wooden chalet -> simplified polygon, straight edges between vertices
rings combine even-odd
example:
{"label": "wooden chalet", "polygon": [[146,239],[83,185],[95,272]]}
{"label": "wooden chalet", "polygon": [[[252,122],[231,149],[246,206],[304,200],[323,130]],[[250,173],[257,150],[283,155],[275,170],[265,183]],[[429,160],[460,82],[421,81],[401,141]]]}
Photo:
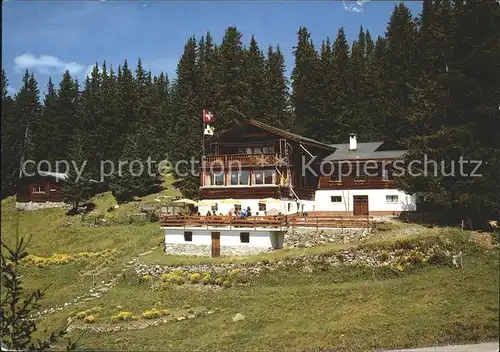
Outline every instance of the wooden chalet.
{"label": "wooden chalet", "polygon": [[294,202],[301,201],[314,201],[315,193],[318,183],[318,176],[303,172],[303,157],[308,158],[315,156],[326,157],[336,149],[330,145],[277,128],[255,120],[250,120],[211,139],[206,146],[206,152],[203,157],[200,180],[200,198],[207,200],[219,200],[228,198],[254,200],[265,198],[286,199]]}
{"label": "wooden chalet", "polygon": [[26,203],[46,203],[46,206],[63,206],[62,185],[67,177],[67,174],[62,173],[48,172],[41,171],[31,176],[25,176],[19,180],[18,189],[16,196],[16,202],[17,208],[35,209],[39,207],[35,206],[25,206]]}

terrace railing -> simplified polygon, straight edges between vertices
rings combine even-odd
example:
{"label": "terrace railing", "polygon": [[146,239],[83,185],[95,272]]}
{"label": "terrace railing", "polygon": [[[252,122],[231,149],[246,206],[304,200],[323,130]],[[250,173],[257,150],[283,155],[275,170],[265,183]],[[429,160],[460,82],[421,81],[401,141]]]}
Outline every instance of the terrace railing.
{"label": "terrace railing", "polygon": [[313,217],[292,215],[293,216],[262,216],[240,217],[218,216],[175,216],[162,214],[160,217],[161,226],[165,228],[172,227],[180,227],[184,228],[191,227],[218,227],[241,228],[294,228],[298,227],[315,228],[372,228],[375,224],[373,217],[342,217],[320,216]]}

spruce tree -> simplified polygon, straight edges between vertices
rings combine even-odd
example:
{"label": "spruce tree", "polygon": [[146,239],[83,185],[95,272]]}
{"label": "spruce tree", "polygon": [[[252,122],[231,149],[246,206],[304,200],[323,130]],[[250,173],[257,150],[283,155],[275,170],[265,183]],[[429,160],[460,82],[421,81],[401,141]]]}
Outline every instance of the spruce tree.
{"label": "spruce tree", "polygon": [[290,103],[290,96],[288,88],[288,81],[285,74],[285,59],[278,45],[274,51],[272,46],[269,46],[265,63],[265,77],[267,81],[266,85],[267,105],[265,112],[262,116],[262,120],[276,126],[289,130],[296,130],[296,123],[293,118],[293,116],[288,110]]}
{"label": "spruce tree", "polygon": [[329,104],[330,108],[328,111],[333,122],[328,125],[331,129],[330,133],[331,135],[330,140],[339,143],[345,142],[355,126],[352,119],[353,115],[352,107],[355,94],[352,85],[350,56],[349,50],[349,45],[346,38],[345,32],[341,26],[338,32],[337,37],[333,45],[333,84],[329,98]]}
{"label": "spruce tree", "polygon": [[79,122],[78,100],[79,96],[79,90],[78,83],[73,79],[68,71],[66,70],[60,83],[55,102],[55,115],[52,124],[53,144],[50,155],[56,160],[69,160],[69,140]]}
{"label": "spruce tree", "polygon": [[20,138],[18,124],[14,110],[14,101],[8,94],[8,82],[5,71],[2,68],[1,73],[2,94],[1,117],[1,145],[2,149],[1,168],[2,175],[1,178],[1,191],[2,199],[14,193],[15,191],[15,186],[19,177],[20,150],[18,142],[15,138]]}
{"label": "spruce tree", "polygon": [[267,94],[268,89],[267,84],[265,66],[265,57],[260,49],[254,36],[252,36],[250,42],[249,48],[245,50],[244,65],[244,72],[249,91],[249,104],[248,109],[246,112],[247,118],[262,119],[268,112],[269,102],[268,104],[269,97]]}
{"label": "spruce tree", "polygon": [[292,83],[292,92],[291,101],[294,108],[294,115],[297,122],[297,129],[301,132],[307,135],[313,135],[317,129],[322,127],[317,125],[316,121],[318,113],[315,108],[314,103],[316,97],[319,92],[316,84],[318,61],[318,56],[308,30],[304,27],[300,27],[298,33],[298,41],[293,53],[295,60],[294,68],[291,75]]}
{"label": "spruce tree", "polygon": [[[36,137],[39,129],[42,110],[40,103],[38,85],[33,74],[29,74],[26,70],[23,80],[23,84],[21,88],[14,98],[14,105],[13,109],[16,123],[12,130],[12,137],[14,142],[12,143],[13,151],[13,159],[17,159],[17,165],[13,171],[19,172],[20,168],[20,162],[35,158],[37,143]],[[32,172],[35,170],[24,170]]]}
{"label": "spruce tree", "polygon": [[248,83],[248,78],[245,74],[245,53],[242,42],[242,35],[235,26],[227,28],[218,53],[218,62],[216,70],[216,75],[220,92],[219,99],[216,110],[214,112],[217,116],[217,120],[214,125],[219,132],[233,127],[249,118],[248,114],[251,106],[250,95],[250,87]]}
{"label": "spruce tree", "polygon": [[405,116],[408,115],[410,103],[410,90],[409,85],[414,84],[418,75],[418,67],[416,63],[416,48],[417,28],[410,11],[403,3],[395,6],[386,32],[387,46],[383,60],[383,80],[384,84],[383,89],[385,110],[384,136],[386,141],[395,142],[393,147],[401,146],[401,141],[414,132],[411,127],[406,121]]}
{"label": "spruce tree", "polygon": [[197,91],[199,79],[198,80],[197,59],[197,45],[195,37],[191,37],[187,42],[184,48],[184,52],[179,61],[177,68],[177,79],[174,85],[172,100],[172,134],[170,137],[172,144],[168,156],[169,161],[174,165],[174,170],[175,186],[179,188],[184,196],[191,198],[195,198],[198,196],[199,178],[190,172],[190,166],[182,163],[184,161],[190,162],[191,158],[197,159],[201,156],[203,127],[202,114],[202,108],[198,102],[200,101]]}

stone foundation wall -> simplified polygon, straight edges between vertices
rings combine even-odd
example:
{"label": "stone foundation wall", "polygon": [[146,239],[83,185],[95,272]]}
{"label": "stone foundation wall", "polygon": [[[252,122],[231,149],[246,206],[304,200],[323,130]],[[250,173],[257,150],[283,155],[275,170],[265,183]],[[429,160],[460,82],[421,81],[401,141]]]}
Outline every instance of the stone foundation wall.
{"label": "stone foundation wall", "polygon": [[333,229],[316,231],[308,229],[294,229],[289,231],[285,234],[284,243],[284,248],[305,248],[317,246],[333,243],[344,243],[361,242],[367,240],[373,233],[368,229],[355,229],[349,230]]}
{"label": "stone foundation wall", "polygon": [[49,208],[67,208],[71,207],[67,204],[63,202],[16,202],[16,209],[21,210],[25,210],[27,211],[44,209]]}
{"label": "stone foundation wall", "polygon": [[[165,246],[165,250],[166,254],[179,255],[211,256],[211,245],[180,244],[170,244],[166,243]],[[223,256],[240,256],[263,253],[264,252],[268,252],[272,250],[271,248],[267,248],[254,246],[221,246],[220,253]]]}

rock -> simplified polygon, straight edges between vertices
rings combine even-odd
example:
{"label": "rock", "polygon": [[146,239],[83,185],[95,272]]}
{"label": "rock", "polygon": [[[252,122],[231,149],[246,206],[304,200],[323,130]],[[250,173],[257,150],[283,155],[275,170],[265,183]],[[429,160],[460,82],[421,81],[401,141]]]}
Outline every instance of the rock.
{"label": "rock", "polygon": [[179,318],[178,316],[177,321],[181,321],[186,319],[186,317],[182,316],[180,317]]}
{"label": "rock", "polygon": [[195,315],[194,314],[190,314],[189,313],[188,318],[192,319],[190,318],[195,318]]}
{"label": "rock", "polygon": [[245,316],[240,313],[238,313],[232,318],[233,322],[240,321],[245,319]]}

